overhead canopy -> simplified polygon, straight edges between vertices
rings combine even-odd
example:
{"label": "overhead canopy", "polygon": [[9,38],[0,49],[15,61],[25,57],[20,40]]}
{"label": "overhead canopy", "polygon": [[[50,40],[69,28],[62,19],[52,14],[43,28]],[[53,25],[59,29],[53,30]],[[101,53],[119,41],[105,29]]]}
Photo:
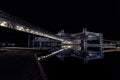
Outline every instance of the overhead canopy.
{"label": "overhead canopy", "polygon": [[29,23],[25,21],[11,15],[0,10],[0,26],[13,29],[20,31],[26,32],[29,33],[36,35],[45,37],[60,41],[64,41],[64,39],[62,39],[55,35],[39,27]]}

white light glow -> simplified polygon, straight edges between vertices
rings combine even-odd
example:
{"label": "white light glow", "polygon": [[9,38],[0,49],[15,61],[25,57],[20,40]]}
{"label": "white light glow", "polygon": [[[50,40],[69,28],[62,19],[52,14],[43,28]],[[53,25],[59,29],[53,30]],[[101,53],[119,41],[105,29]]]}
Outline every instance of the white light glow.
{"label": "white light glow", "polygon": [[0,22],[0,26],[7,27],[8,25],[9,24],[5,21],[4,20],[1,24]]}
{"label": "white light glow", "polygon": [[[34,30],[30,28],[26,27],[28,26],[20,25],[19,24],[14,27],[13,28],[13,29],[25,32],[37,35],[42,36],[56,40],[60,41],[64,41],[64,39],[59,38],[55,36],[47,34],[44,33],[39,31],[40,30]],[[0,21],[0,26],[4,27],[8,27],[9,28],[8,26],[8,22],[4,21]]]}
{"label": "white light glow", "polygon": [[24,27],[22,26],[16,26],[15,28],[20,31],[25,31]]}
{"label": "white light glow", "polygon": [[45,56],[39,57],[39,59],[38,60],[47,58],[48,57],[52,56],[61,52],[69,48],[63,48],[65,49],[61,49],[51,53],[51,54]]}
{"label": "white light glow", "polygon": [[94,37],[90,35],[87,37],[91,38]]}
{"label": "white light glow", "polygon": [[72,48],[72,46],[67,46],[67,48]]}

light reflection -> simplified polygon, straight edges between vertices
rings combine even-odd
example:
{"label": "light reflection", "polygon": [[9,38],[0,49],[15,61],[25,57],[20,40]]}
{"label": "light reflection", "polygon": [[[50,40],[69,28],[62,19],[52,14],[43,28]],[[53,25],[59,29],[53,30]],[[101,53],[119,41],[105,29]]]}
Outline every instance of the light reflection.
{"label": "light reflection", "polygon": [[38,60],[44,59],[57,54],[69,48],[62,48],[62,49],[55,51],[48,55],[40,57],[38,57]]}

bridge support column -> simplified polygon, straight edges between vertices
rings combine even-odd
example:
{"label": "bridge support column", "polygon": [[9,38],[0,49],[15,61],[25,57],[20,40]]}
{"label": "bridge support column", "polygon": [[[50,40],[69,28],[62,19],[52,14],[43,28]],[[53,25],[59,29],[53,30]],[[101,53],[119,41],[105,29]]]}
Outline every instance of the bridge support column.
{"label": "bridge support column", "polygon": [[101,56],[100,54],[101,58],[104,58],[103,49],[103,34],[101,32],[100,37],[100,43],[101,45],[100,50]]}
{"label": "bridge support column", "polygon": [[34,49],[35,39],[34,41],[34,36],[33,34],[32,42],[32,46]]}
{"label": "bridge support column", "polygon": [[42,42],[40,40],[39,44],[39,48],[43,47],[42,46]]}
{"label": "bridge support column", "polygon": [[30,46],[30,34],[28,34],[28,49]]}

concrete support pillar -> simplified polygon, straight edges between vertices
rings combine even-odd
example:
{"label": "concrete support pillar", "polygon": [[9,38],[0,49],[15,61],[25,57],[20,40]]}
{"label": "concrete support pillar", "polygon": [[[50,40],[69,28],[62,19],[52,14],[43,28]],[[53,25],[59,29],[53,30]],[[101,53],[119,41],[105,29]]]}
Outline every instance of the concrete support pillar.
{"label": "concrete support pillar", "polygon": [[103,49],[103,34],[101,32],[100,37],[100,45],[101,43],[100,52],[100,57],[103,58],[104,58]]}
{"label": "concrete support pillar", "polygon": [[30,34],[28,34],[28,49],[30,46]]}
{"label": "concrete support pillar", "polygon": [[32,46],[34,49],[35,39],[34,41],[34,36],[33,34],[32,42]]}

